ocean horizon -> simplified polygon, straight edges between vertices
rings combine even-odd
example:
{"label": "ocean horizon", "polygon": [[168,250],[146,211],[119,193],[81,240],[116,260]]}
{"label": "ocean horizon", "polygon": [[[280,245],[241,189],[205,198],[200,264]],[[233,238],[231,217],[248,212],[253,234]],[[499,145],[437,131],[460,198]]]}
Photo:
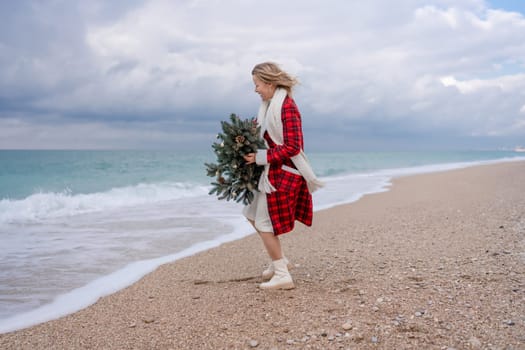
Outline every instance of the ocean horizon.
{"label": "ocean horizon", "polygon": [[[23,328],[66,315],[93,304],[101,297],[115,292],[135,282],[159,266],[251,234],[254,230],[241,215],[242,204],[218,200],[216,196],[208,195],[213,179],[206,176],[204,163],[215,161],[213,152],[139,151],[51,151],[0,150],[0,241],[2,246],[0,280],[0,333]],[[419,151],[414,152],[313,152],[308,155],[315,171],[327,186],[314,194],[314,211],[356,201],[366,194],[387,191],[394,177],[450,170],[484,164],[525,160],[525,154],[511,151]]]}

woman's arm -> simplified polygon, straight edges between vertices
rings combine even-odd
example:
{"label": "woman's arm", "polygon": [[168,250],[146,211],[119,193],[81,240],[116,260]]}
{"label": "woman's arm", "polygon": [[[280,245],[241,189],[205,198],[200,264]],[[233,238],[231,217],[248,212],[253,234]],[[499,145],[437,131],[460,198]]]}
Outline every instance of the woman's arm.
{"label": "woman's arm", "polygon": [[266,150],[259,150],[256,154],[256,163],[260,165],[277,162],[281,162],[298,154],[301,150],[303,146],[303,137],[300,113],[296,105],[290,98],[288,101],[283,104],[282,112],[281,113],[283,125],[283,144]]}

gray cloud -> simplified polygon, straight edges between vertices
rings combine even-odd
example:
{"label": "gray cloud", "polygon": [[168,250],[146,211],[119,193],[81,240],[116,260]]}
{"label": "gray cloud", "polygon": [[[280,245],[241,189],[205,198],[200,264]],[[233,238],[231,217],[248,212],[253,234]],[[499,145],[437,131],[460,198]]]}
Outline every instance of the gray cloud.
{"label": "gray cloud", "polygon": [[[203,146],[219,127],[218,122],[234,111],[248,118],[255,114],[259,101],[254,92],[249,72],[255,63],[265,60],[275,60],[301,80],[296,95],[307,134],[317,148],[340,147],[360,148],[367,147],[409,148],[415,144],[436,148],[440,145],[482,148],[510,146],[525,138],[524,57],[525,18],[520,13],[494,9],[481,0],[406,0],[393,7],[388,2],[377,0],[362,2],[335,1],[321,5],[315,1],[288,2],[248,0],[225,4],[219,1],[150,1],[31,2],[9,2],[0,6],[0,113],[2,148],[91,147],[99,148]],[[268,9],[280,8],[269,17]]]}

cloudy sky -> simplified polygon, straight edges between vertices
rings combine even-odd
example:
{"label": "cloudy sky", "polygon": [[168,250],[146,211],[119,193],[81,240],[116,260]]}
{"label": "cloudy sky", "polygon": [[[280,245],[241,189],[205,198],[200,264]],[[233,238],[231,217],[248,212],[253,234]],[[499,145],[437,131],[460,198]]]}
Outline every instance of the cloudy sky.
{"label": "cloudy sky", "polygon": [[294,95],[302,114],[307,150],[497,149],[525,143],[525,2],[521,0],[379,0],[356,1],[338,0],[315,1],[247,0],[96,0],[84,1],[62,0],[0,1],[0,149],[119,149],[124,148],[209,149],[219,128],[219,122],[233,112],[246,118],[255,116],[260,100],[254,92],[250,72],[255,63],[270,60],[278,63],[301,81]]}

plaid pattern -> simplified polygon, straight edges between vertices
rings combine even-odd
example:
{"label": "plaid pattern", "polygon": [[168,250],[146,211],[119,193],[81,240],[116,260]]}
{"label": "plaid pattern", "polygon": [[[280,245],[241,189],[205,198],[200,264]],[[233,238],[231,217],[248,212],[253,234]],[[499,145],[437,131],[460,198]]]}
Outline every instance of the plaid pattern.
{"label": "plaid pattern", "polygon": [[294,227],[295,219],[311,227],[313,215],[313,208],[312,197],[308,190],[306,182],[302,176],[283,170],[281,165],[285,165],[295,168],[290,158],[298,154],[303,147],[303,138],[300,113],[294,101],[290,97],[286,97],[283,103],[281,114],[283,125],[283,136],[284,140],[283,145],[276,145],[266,132],[264,136],[268,143],[267,160],[270,164],[269,177],[270,181],[277,191],[267,194],[268,211],[271,220],[275,235],[286,233],[291,231]]}

